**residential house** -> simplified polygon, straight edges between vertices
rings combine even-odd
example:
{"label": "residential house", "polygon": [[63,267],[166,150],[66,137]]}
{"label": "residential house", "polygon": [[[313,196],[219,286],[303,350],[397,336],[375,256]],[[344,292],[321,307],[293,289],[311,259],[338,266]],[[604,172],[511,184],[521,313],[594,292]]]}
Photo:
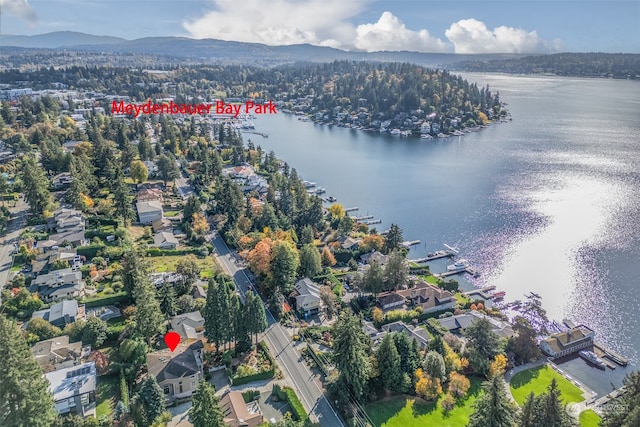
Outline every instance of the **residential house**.
{"label": "residential house", "polygon": [[594,340],[595,332],[591,329],[584,325],[578,325],[565,332],[558,333],[552,335],[540,342],[540,349],[547,355],[554,359],[572,354],[584,349],[592,347]]}
{"label": "residential house", "polygon": [[146,359],[149,376],[153,374],[168,400],[172,400],[186,398],[190,398],[197,388],[199,380],[203,377],[203,369],[202,354],[203,344],[201,339],[189,345],[181,344],[172,352],[168,349],[157,351],[147,354]]}
{"label": "residential house", "polygon": [[171,221],[167,218],[163,217],[153,222],[151,225],[154,232],[173,232],[173,225]]}
{"label": "residential house", "polygon": [[[68,152],[73,152],[77,146],[78,146],[86,142],[81,141],[78,141],[71,140],[64,142],[62,145],[63,151]],[[89,144],[88,141],[87,144]]]}
{"label": "residential house", "polygon": [[427,348],[430,338],[426,330],[419,326],[412,326],[408,325],[401,321],[397,321],[382,326],[382,330],[387,333],[391,333],[395,332],[400,333],[406,333],[410,340],[416,339],[417,342],[420,349],[424,350]]}
{"label": "residential house", "polygon": [[71,185],[72,181],[73,183],[73,178],[69,172],[64,172],[60,174],[59,174],[52,178],[52,186],[56,189],[61,189],[66,188]]}
{"label": "residential house", "polygon": [[38,254],[35,259],[31,261],[32,270],[31,271],[34,276],[49,273],[57,261],[66,261],[73,271],[78,270],[82,267],[82,262],[81,258],[77,253],[76,249],[58,247],[56,250],[50,250],[46,252]]}
{"label": "residential house", "polygon": [[96,416],[96,393],[97,387],[95,362],[89,362],[81,365],[60,369],[44,374],[49,383],[49,391],[53,394],[54,398],[56,411],[61,415],[68,414],[77,414],[83,417]]}
{"label": "residential house", "polygon": [[151,273],[149,276],[150,282],[157,287],[161,287],[165,283],[170,283],[174,285],[178,282],[182,281],[184,277],[180,274],[175,272],[161,272],[157,273]]}
{"label": "residential house", "polygon": [[340,240],[342,249],[350,250],[354,250],[357,249],[362,241],[362,239],[358,239],[346,236],[341,239]]}
{"label": "residential house", "polygon": [[207,294],[207,291],[205,290],[203,285],[207,284],[207,282],[202,280],[197,280],[193,287],[191,296],[195,299],[197,299],[206,298]]}
{"label": "residential house", "polygon": [[384,293],[378,294],[377,298],[377,302],[380,307],[384,310],[388,310],[396,308],[403,306],[407,302],[404,296],[396,292],[386,292]]}
{"label": "residential house", "polygon": [[34,318],[38,317],[46,320],[53,325],[62,328],[68,324],[80,319],[85,319],[85,305],[78,305],[77,300],[64,300],[54,304],[50,308],[34,312],[32,316]]}
{"label": "residential house", "polygon": [[162,190],[155,188],[144,188],[139,190],[136,196],[136,202],[152,201],[156,201],[163,202],[163,194]]}
{"label": "residential house", "polygon": [[502,338],[510,338],[514,333],[512,327],[508,322],[488,316],[475,310],[472,310],[466,313],[438,319],[438,322],[452,333],[459,333],[465,330],[469,326],[478,320],[483,318],[489,321],[491,328],[496,334]]}
{"label": "residential house", "polygon": [[306,314],[310,314],[319,311],[321,303],[319,286],[309,278],[304,278],[297,281],[294,286],[298,295],[295,297],[296,301],[296,306],[298,310],[303,312]]}
{"label": "residential house", "polygon": [[47,372],[78,365],[82,359],[88,356],[91,348],[90,346],[83,347],[82,342],[69,343],[69,335],[65,335],[46,340],[40,341],[33,345],[31,351],[39,365]]}
{"label": "residential house", "polygon": [[385,255],[378,251],[372,251],[361,255],[360,259],[363,263],[370,264],[374,261],[378,261],[378,262],[382,267],[386,264],[388,257],[389,256]]}
{"label": "residential house", "polygon": [[153,235],[154,242],[153,246],[162,249],[175,249],[179,244],[178,239],[174,236],[172,232],[158,232]]}
{"label": "residential house", "polygon": [[140,223],[145,224],[151,224],[155,221],[163,217],[163,211],[162,202],[155,200],[149,201],[140,201],[136,203],[136,206],[139,218]]}
{"label": "residential house", "polygon": [[263,424],[263,416],[257,401],[245,403],[241,391],[231,391],[228,389],[223,395],[220,401],[220,405],[224,415],[224,424],[231,427],[256,427]]}
{"label": "residential house", "polygon": [[184,313],[173,317],[170,321],[171,329],[180,335],[183,340],[193,339],[194,340],[202,338],[203,334],[202,333],[204,329],[204,319],[199,310],[188,313]]}
{"label": "residential house", "polygon": [[40,274],[32,281],[29,288],[30,292],[38,294],[41,299],[46,302],[58,301],[64,299],[71,299],[81,297],[85,295],[85,281],[83,280],[81,271],[70,268],[64,268],[66,269],[56,270],[46,274]]}
{"label": "residential house", "polygon": [[47,221],[50,229],[54,229],[58,233],[62,233],[81,229],[85,230],[85,220],[81,211],[74,209],[66,208],[62,207],[55,211],[54,212],[52,217]]}
{"label": "residential house", "polygon": [[240,186],[243,192],[248,193],[246,192],[256,191],[260,193],[265,193],[268,189],[268,184],[265,178],[259,175],[257,175],[253,167],[247,164],[240,166],[235,166],[223,168],[222,174],[229,177]]}
{"label": "residential house", "polygon": [[426,282],[419,282],[414,287],[396,292],[402,295],[409,301],[409,305],[413,307],[421,307],[422,311],[425,312],[439,311],[449,309],[454,307],[456,303],[452,293]]}

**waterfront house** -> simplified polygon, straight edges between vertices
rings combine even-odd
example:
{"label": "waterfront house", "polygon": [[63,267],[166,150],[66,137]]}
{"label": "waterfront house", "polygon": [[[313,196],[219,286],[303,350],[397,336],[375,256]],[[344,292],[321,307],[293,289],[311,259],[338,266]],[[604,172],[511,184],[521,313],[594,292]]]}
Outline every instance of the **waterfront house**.
{"label": "waterfront house", "polygon": [[77,414],[83,417],[96,416],[96,396],[97,384],[95,362],[89,362],[81,365],[60,369],[44,374],[49,383],[49,391],[53,394],[56,410],[60,415],[69,414]]}
{"label": "waterfront house", "polygon": [[168,349],[165,349],[147,354],[146,359],[148,371],[149,375],[153,375],[164,392],[166,398],[171,401],[176,399],[191,398],[192,394],[197,390],[198,383],[203,376],[202,350],[204,346],[201,339],[189,345],[185,344],[180,344],[173,352]]}
{"label": "waterfront house", "polygon": [[304,278],[297,281],[294,286],[297,294],[296,298],[296,306],[299,311],[309,314],[319,311],[321,303],[319,286],[309,278]]}
{"label": "waterfront house", "polygon": [[358,239],[347,236],[340,239],[341,244],[341,248],[347,250],[354,250],[358,248],[362,241],[362,239]]}
{"label": "waterfront house", "polygon": [[85,305],[79,305],[76,300],[64,300],[54,304],[50,308],[34,312],[32,318],[38,317],[46,320],[53,325],[62,328],[68,324],[80,319],[85,319]]}
{"label": "waterfront house", "polygon": [[454,307],[456,303],[452,293],[426,282],[421,281],[412,288],[398,291],[398,294],[402,295],[409,301],[409,305],[413,307],[420,307],[424,313],[425,312],[439,311],[449,309]]}
{"label": "waterfront house", "polygon": [[474,310],[472,310],[467,313],[457,315],[438,319],[438,322],[451,333],[460,333],[466,329],[469,326],[481,318],[483,318],[489,321],[492,330],[501,338],[510,338],[514,333],[509,323],[486,315]]}
{"label": "waterfront house", "polygon": [[384,293],[378,294],[377,299],[378,304],[382,310],[388,310],[401,307],[406,303],[405,297],[400,294],[396,292],[386,292]]}
{"label": "waterfront house", "polygon": [[145,201],[137,202],[136,206],[139,218],[139,222],[143,224],[151,224],[155,221],[163,217],[163,210],[162,203],[158,200],[152,200],[150,201]]}
{"label": "waterfront house", "polygon": [[221,398],[220,403],[224,416],[224,424],[231,427],[256,427],[263,424],[263,416],[257,401],[245,402],[240,391],[231,391],[227,389]]}
{"label": "waterfront house", "polygon": [[584,349],[592,347],[594,340],[595,332],[591,329],[584,325],[578,325],[565,332],[561,332],[550,336],[540,342],[540,348],[544,354],[554,359],[572,354]]}
{"label": "waterfront house", "polygon": [[363,263],[370,264],[374,261],[378,261],[378,262],[382,267],[386,264],[388,257],[389,256],[385,255],[378,251],[374,251],[363,254],[360,258]]}

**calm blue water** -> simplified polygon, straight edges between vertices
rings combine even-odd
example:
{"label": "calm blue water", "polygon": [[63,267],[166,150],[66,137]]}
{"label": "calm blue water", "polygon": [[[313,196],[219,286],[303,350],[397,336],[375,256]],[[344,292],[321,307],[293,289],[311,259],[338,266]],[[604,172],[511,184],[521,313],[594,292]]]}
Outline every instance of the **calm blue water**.
{"label": "calm blue water", "polygon": [[[386,136],[298,121],[294,116],[279,114],[255,120],[258,131],[269,133],[268,140],[256,135],[244,135],[294,166],[300,175],[324,187],[346,207],[358,206],[360,216],[369,213],[385,221],[376,228],[385,231],[393,221],[401,226],[406,240],[420,239],[423,243],[411,250],[410,257],[417,257],[442,247],[442,243],[457,244],[464,256],[482,273],[474,285],[493,284],[506,291],[508,300],[521,299],[529,290],[539,293],[551,318],[568,318],[596,329],[598,340],[637,361],[640,344],[640,280],[640,230],[638,218],[640,210],[640,83],[628,81],[466,74],[466,78],[499,91],[514,120],[459,138],[432,141]],[[434,264],[432,271],[444,271],[445,261]]]}

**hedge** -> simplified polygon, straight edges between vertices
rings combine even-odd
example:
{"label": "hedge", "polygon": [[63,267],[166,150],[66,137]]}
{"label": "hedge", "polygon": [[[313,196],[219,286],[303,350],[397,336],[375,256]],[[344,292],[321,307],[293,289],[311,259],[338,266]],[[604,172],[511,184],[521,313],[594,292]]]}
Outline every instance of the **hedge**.
{"label": "hedge", "polygon": [[281,389],[285,394],[287,402],[291,408],[293,419],[299,421],[306,422],[309,417],[304,408],[302,404],[298,398],[295,392],[292,388],[286,386]]}
{"label": "hedge", "polygon": [[245,403],[248,403],[255,400],[256,397],[260,396],[260,392],[261,391],[252,389],[247,391],[242,392],[243,399]]}
{"label": "hedge", "polygon": [[231,384],[234,386],[246,384],[253,381],[264,380],[273,378],[275,374],[275,368],[255,374],[243,377],[237,378],[231,378]]}
{"label": "hedge", "polygon": [[125,407],[127,411],[129,407],[129,397],[128,388],[124,374],[123,370],[121,368],[120,373],[120,399],[123,403]]}
{"label": "hedge", "polygon": [[122,301],[128,298],[127,292],[120,292],[120,293],[101,298],[92,299],[86,300],[81,300],[80,303],[84,304],[86,308],[90,308],[109,305],[113,305]]}
{"label": "hedge", "polygon": [[149,248],[146,252],[147,256],[155,257],[162,256],[178,256],[190,254],[200,255],[200,251],[198,248],[194,248],[181,250],[164,250],[157,248]]}

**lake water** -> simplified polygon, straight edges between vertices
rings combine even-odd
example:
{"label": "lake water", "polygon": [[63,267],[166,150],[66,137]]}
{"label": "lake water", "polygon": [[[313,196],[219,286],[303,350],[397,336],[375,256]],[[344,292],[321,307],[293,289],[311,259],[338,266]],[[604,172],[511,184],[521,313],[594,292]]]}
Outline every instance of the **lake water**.
{"label": "lake water", "polygon": [[[640,345],[640,220],[640,83],[632,81],[466,74],[466,78],[499,91],[514,120],[461,137],[428,141],[415,138],[400,138],[298,121],[296,117],[281,113],[256,120],[257,131],[268,133],[268,140],[256,135],[244,135],[290,164],[305,179],[315,181],[346,207],[359,206],[359,215],[372,214],[384,221],[376,229],[385,231],[392,222],[399,224],[406,240],[419,239],[422,243],[410,251],[410,259],[441,248],[443,243],[459,246],[460,252],[482,275],[473,281],[477,286],[494,285],[507,292],[507,300],[521,299],[529,290],[540,294],[551,319],[568,318],[596,329],[598,340],[637,362]],[[433,272],[444,271],[446,260],[432,265]]]}

